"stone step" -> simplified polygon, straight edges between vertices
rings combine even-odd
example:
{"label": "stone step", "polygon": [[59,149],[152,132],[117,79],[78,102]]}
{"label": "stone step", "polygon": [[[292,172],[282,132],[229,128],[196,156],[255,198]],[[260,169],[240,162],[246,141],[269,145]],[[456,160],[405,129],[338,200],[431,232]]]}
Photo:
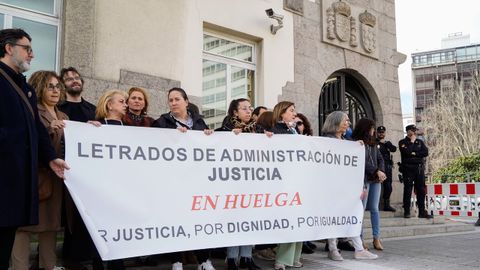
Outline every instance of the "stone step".
{"label": "stone step", "polygon": [[[385,227],[381,227],[381,238],[387,238],[402,237],[424,235],[457,232],[463,232],[476,230],[474,226],[470,224],[459,223],[459,222],[446,221],[445,223],[441,224],[431,224],[419,225],[403,226]],[[368,241],[372,239],[372,230],[369,228],[364,230],[363,235],[364,239]]]}
{"label": "stone step", "polygon": [[[411,218],[407,219],[402,217],[382,218],[380,220],[380,224],[381,228],[386,227],[399,227],[404,226],[423,225],[440,224],[444,224],[446,220],[444,216],[440,216],[432,219],[416,218]],[[363,221],[363,227],[366,228],[371,228],[371,224],[370,217],[365,217]]]}
{"label": "stone step", "polygon": [[[381,218],[390,218],[398,216],[402,216],[403,218],[403,213],[398,214],[393,212],[389,212],[381,211],[379,213]],[[364,217],[366,218],[370,218],[370,211],[365,211],[364,213]]]}

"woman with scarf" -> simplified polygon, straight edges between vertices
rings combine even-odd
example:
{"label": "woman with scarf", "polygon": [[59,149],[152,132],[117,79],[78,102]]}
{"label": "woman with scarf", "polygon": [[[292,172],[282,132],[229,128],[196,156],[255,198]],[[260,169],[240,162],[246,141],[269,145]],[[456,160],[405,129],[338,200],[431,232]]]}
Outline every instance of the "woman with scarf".
{"label": "woman with scarf", "polygon": [[148,116],[147,117],[147,113],[149,102],[149,98],[147,93],[144,89],[137,87],[133,87],[129,89],[128,94],[127,104],[128,108],[127,112],[122,119],[125,124],[129,126],[134,126],[149,127],[153,124],[154,119]]}
{"label": "woman with scarf", "polygon": [[[238,135],[241,133],[256,133],[257,129],[255,121],[252,118],[252,113],[253,109],[249,100],[244,98],[241,98],[232,100],[229,106],[228,113],[223,122],[221,127],[215,131],[231,131]],[[250,270],[259,270],[261,268],[255,264],[252,258],[252,251],[253,245],[241,246],[227,247],[227,260],[228,270],[236,270],[239,268],[246,268]]]}

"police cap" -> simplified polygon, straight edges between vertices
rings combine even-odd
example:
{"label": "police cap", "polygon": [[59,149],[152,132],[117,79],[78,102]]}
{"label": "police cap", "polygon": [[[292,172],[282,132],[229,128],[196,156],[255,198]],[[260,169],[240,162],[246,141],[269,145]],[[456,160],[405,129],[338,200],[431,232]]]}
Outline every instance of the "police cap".
{"label": "police cap", "polygon": [[415,125],[413,124],[409,125],[406,126],[406,131],[413,130],[411,131],[416,131],[417,129]]}

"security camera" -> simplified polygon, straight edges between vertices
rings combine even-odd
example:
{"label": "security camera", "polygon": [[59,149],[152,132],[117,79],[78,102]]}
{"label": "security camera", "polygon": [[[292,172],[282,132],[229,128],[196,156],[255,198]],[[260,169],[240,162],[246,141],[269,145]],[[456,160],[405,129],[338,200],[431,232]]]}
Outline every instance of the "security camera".
{"label": "security camera", "polygon": [[272,34],[276,34],[276,33],[279,29],[283,27],[283,20],[284,16],[276,13],[271,8],[264,11],[266,12],[266,13],[269,18],[274,19],[277,21],[278,25],[271,25],[270,28]]}
{"label": "security camera", "polygon": [[267,15],[267,16],[271,18],[274,14],[273,8],[272,10],[271,8],[266,10],[265,11]]}
{"label": "security camera", "polygon": [[273,11],[274,10],[270,8],[270,9],[265,10],[266,13],[268,17],[276,20],[279,21],[279,20],[282,21],[284,17],[283,15],[277,14]]}

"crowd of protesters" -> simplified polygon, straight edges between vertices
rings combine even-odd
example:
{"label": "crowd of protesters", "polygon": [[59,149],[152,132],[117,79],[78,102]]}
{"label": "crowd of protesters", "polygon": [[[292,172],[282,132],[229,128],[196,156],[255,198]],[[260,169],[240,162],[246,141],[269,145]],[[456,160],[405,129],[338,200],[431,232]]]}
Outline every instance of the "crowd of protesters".
{"label": "crowd of protesters", "polygon": [[[3,207],[15,203],[18,198],[11,202],[2,199],[0,223],[0,270],[8,269],[10,257],[12,269],[30,269],[30,234],[38,234],[39,254],[33,268],[60,269],[56,256],[56,234],[64,229],[63,252],[63,267],[70,269],[86,269],[85,262],[91,263],[91,269],[125,269],[123,259],[105,262],[101,260],[71,197],[59,179],[63,176],[58,170],[69,168],[63,161],[64,151],[63,130],[65,126],[63,120],[86,122],[96,125],[119,125],[177,129],[180,133],[198,129],[209,135],[214,132],[205,122],[197,107],[190,102],[186,91],[181,88],[171,88],[167,94],[169,111],[155,120],[147,114],[150,101],[147,91],[138,87],[133,87],[126,91],[116,89],[108,90],[100,97],[96,106],[82,98],[84,81],[79,71],[73,67],[64,68],[59,75],[52,71],[37,71],[32,74],[27,84],[21,74],[26,71],[33,56],[30,36],[21,29],[6,29],[0,31],[1,59],[0,68],[14,78],[14,82],[1,81],[2,84],[18,84],[28,97],[33,108],[33,116],[25,108],[20,114],[25,115],[16,122],[25,122],[25,117],[37,131],[30,137],[39,138],[32,146],[36,152],[28,154],[33,157],[35,166],[38,155],[42,164],[32,169],[24,182],[35,186],[32,197],[23,199],[30,203],[33,210],[26,210],[27,206],[15,211],[36,212],[32,217],[25,218],[3,217],[7,211]],[[268,137],[283,134],[313,136],[314,132],[306,116],[296,112],[295,103],[288,101],[281,101],[270,110],[262,105],[253,110],[251,102],[247,97],[232,100],[222,124],[215,132],[252,133],[263,133]],[[379,205],[382,183],[387,179],[384,162],[375,137],[375,121],[361,118],[353,128],[352,139],[365,147],[366,163],[363,189],[358,191],[358,197],[370,211],[375,249],[383,250],[380,235]],[[243,269],[256,270],[261,269],[254,261],[253,257],[274,261],[274,269],[283,270],[287,267],[299,268],[303,266],[300,254],[314,252],[317,247],[311,242],[296,242],[273,245],[254,245],[226,247],[225,251],[226,263],[229,270]],[[377,255],[369,251],[360,235],[347,239],[327,239],[328,258],[338,261],[344,260],[339,250],[341,243],[353,244],[354,259],[377,259]],[[215,250],[204,249],[188,252],[178,252],[168,254],[173,270],[181,270],[189,255],[193,255],[199,270],[215,270],[210,258]],[[343,140],[350,126],[348,115],[337,110],[328,115],[321,131],[322,136]],[[0,139],[3,163],[4,146],[14,134],[5,134],[6,118],[16,117],[15,110],[5,111],[3,93],[0,109]],[[159,255],[136,258],[136,263],[153,266],[157,264]],[[12,104],[23,108],[22,101],[13,90],[9,95],[16,96]],[[3,179],[9,176],[2,175],[1,193],[8,188]],[[50,143],[44,141],[48,136]]]}

